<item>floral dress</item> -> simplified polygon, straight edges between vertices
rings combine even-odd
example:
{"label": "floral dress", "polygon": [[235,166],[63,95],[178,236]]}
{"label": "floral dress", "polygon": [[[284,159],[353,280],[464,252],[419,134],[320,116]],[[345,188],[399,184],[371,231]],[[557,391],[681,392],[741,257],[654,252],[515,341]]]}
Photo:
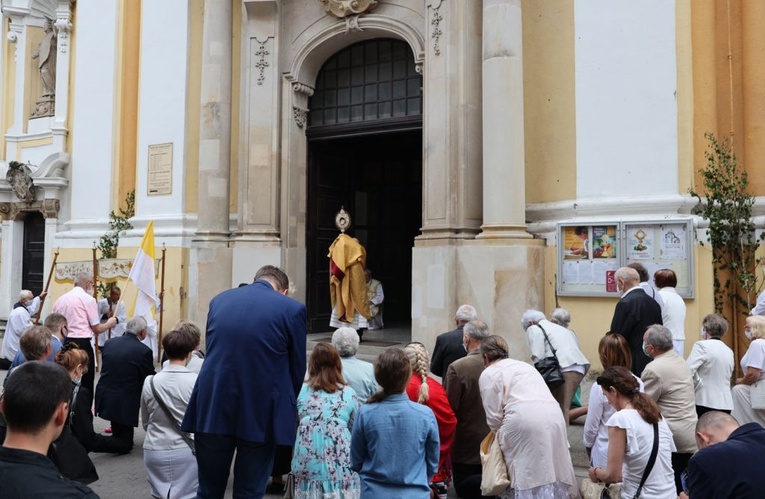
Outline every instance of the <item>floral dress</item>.
{"label": "floral dress", "polygon": [[359,406],[355,391],[347,386],[333,393],[313,389],[304,384],[297,400],[299,423],[291,467],[295,478],[296,490],[295,497],[299,499],[356,499],[360,497],[360,483],[358,475],[350,469],[350,451],[351,431]]}

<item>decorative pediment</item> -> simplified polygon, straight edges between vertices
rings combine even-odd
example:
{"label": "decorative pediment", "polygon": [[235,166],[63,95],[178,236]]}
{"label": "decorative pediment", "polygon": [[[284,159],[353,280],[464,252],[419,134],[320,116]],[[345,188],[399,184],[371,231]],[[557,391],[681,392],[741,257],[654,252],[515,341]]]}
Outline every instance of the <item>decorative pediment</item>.
{"label": "decorative pediment", "polygon": [[320,3],[325,12],[333,15],[338,18],[344,18],[361,14],[373,10],[378,4],[378,0],[319,0]]}

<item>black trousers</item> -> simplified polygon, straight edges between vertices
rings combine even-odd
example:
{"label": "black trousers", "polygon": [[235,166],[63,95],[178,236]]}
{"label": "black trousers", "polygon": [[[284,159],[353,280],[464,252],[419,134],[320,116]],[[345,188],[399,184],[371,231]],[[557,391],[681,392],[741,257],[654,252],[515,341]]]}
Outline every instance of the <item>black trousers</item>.
{"label": "black trousers", "polygon": [[686,469],[689,461],[693,454],[689,453],[671,453],[671,460],[675,476],[676,489],[678,494],[683,491],[682,484],[681,475]]}
{"label": "black trousers", "polygon": [[89,338],[68,338],[66,342],[73,342],[81,349],[87,352],[89,357],[88,366],[88,372],[83,375],[82,378],[81,385],[87,388],[91,394],[95,394],[94,386],[95,382],[95,362],[94,351]]}
{"label": "black trousers", "polygon": [[129,452],[132,448],[134,444],[134,426],[111,421],[112,434],[112,438],[113,438],[125,444],[125,452]]}
{"label": "black trousers", "polygon": [[462,499],[480,499],[486,497],[495,497],[493,496],[483,496],[481,493],[481,487],[482,465],[476,465],[453,463],[453,484],[458,496]]}

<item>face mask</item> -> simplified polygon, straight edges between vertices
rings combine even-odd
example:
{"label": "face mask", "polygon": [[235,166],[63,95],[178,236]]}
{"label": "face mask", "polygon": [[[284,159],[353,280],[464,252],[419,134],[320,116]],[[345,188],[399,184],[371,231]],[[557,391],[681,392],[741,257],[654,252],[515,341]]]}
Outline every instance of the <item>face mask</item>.
{"label": "face mask", "polygon": [[619,296],[623,296],[624,290],[623,292],[623,288],[619,287],[617,287],[617,291],[619,295]]}
{"label": "face mask", "polygon": [[647,346],[644,341],[642,344],[642,350],[643,352],[646,356],[651,357],[651,356],[646,350]]}
{"label": "face mask", "polygon": [[752,340],[752,335],[751,331],[747,330],[745,330],[745,334],[748,339],[751,340]]}
{"label": "face mask", "polygon": [[701,330],[700,335],[702,340],[706,340],[707,338],[707,332],[705,327],[702,327]]}
{"label": "face mask", "polygon": [[467,353],[468,349],[467,343],[465,339],[463,339],[463,341],[462,345],[465,351],[466,351]]}

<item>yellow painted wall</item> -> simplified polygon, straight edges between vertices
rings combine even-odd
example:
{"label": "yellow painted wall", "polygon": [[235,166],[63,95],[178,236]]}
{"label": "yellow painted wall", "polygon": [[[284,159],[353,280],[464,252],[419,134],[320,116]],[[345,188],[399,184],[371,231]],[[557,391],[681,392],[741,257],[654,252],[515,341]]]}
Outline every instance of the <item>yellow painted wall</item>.
{"label": "yellow painted wall", "polygon": [[[568,309],[572,316],[571,328],[577,332],[581,348],[590,362],[592,370],[601,370],[597,347],[602,336],[609,330],[614,310],[618,300],[613,298],[569,297],[560,296],[557,306]],[[713,281],[711,259],[711,252],[708,246],[699,246],[694,247],[696,290],[695,299],[685,299],[687,310],[685,326],[686,339],[685,354],[689,354],[694,342],[700,339],[699,333],[703,317],[714,312]],[[552,312],[556,308],[555,289],[556,257],[557,259],[556,247],[547,247],[545,254],[546,277],[545,284],[545,314]]]}
{"label": "yellow painted wall", "polygon": [[186,161],[184,166],[185,182],[185,188],[184,211],[188,213],[198,213],[198,176],[199,154],[200,120],[202,39],[204,7],[204,0],[189,0],[189,32],[187,89],[186,110],[186,136],[185,153]]}
{"label": "yellow painted wall", "polygon": [[525,146],[526,176],[526,203],[549,202],[576,198],[576,147],[574,2],[522,0]]}
{"label": "yellow painted wall", "polygon": [[34,148],[52,144],[54,139],[51,137],[47,137],[49,138],[38,139],[21,142],[18,143],[17,148],[16,160],[21,162],[23,153],[23,149],[30,148]]}
{"label": "yellow painted wall", "polygon": [[121,2],[119,6],[118,24],[117,73],[116,81],[114,125],[115,141],[113,168],[112,199],[115,208],[122,204],[128,193],[136,188],[137,162],[138,100],[140,73],[140,56],[141,0],[129,2]]}
{"label": "yellow painted wall", "polygon": [[[188,288],[189,249],[176,247],[168,247],[166,253],[165,282],[163,332],[170,331],[177,320],[187,317],[187,305],[188,297],[182,299],[181,290],[187,292]],[[58,262],[92,261],[92,249],[59,249]],[[58,297],[72,289],[74,283],[53,279],[51,284],[46,302],[46,308],[52,305]],[[136,296],[136,289],[134,285],[121,280],[118,284],[123,291],[123,299],[129,314]],[[137,252],[137,248],[119,248],[118,258],[133,259]],[[157,245],[156,250],[156,257],[161,258],[161,245]],[[157,294],[160,290],[160,277],[156,279]],[[158,314],[155,318],[159,320]]]}

